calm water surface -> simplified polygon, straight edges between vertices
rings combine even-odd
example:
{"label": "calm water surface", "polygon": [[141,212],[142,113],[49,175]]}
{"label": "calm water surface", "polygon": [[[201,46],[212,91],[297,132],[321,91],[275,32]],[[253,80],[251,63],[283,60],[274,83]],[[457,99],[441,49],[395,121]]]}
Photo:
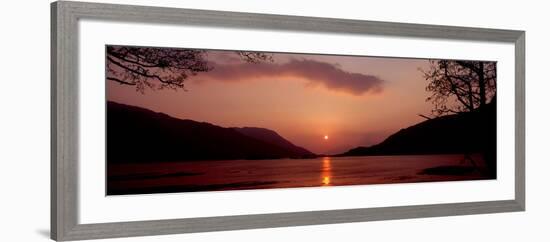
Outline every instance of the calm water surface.
{"label": "calm water surface", "polygon": [[[460,175],[431,175],[422,173],[423,169],[444,166],[471,166],[470,162],[464,162],[464,155],[415,155],[413,156],[373,156],[351,157],[324,157],[313,159],[242,160],[181,162],[138,164],[117,164],[108,166],[107,192],[109,195],[177,192],[277,188],[331,186],[418,182],[487,179],[480,172],[475,171]],[[479,156],[474,156],[477,165],[483,167],[483,162]]]}

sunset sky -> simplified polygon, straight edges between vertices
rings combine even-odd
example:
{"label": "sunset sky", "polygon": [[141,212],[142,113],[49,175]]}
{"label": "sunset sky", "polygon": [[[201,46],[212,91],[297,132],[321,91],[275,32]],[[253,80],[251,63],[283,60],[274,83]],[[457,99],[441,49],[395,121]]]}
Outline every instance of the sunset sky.
{"label": "sunset sky", "polygon": [[423,59],[385,58],[349,56],[292,54],[273,53],[273,62],[253,63],[244,62],[233,51],[207,51],[207,62],[214,68],[210,71],[201,73],[185,80],[185,90],[176,91],[168,89],[160,90],[146,89],[144,93],[137,92],[134,87],[107,81],[107,98],[111,101],[142,107],[167,114],[174,117],[210,123],[224,127],[260,127],[273,130],[291,142],[318,154],[331,154],[343,152],[358,146],[366,146],[378,143],[394,132],[425,120],[417,114],[429,114],[433,105],[424,101],[430,94],[424,90],[428,82],[423,78],[419,68],[428,69],[428,61]]}

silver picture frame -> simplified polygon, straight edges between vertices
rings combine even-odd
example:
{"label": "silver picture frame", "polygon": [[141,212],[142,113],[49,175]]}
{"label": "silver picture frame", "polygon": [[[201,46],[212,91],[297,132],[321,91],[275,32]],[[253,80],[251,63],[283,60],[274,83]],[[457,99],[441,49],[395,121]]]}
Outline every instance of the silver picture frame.
{"label": "silver picture frame", "polygon": [[[59,1],[51,3],[51,238],[59,241],[170,234],[230,230],[340,223],[443,216],[478,214],[521,211],[525,210],[525,31],[414,24],[277,15],[141,6]],[[78,223],[78,136],[78,119],[79,115],[78,96],[78,21],[83,19],[180,25],[225,27],[249,29],[259,29],[363,35],[372,35],[510,43],[515,45],[515,199],[509,200],[369,208],[246,215],[192,218],[89,224]]]}

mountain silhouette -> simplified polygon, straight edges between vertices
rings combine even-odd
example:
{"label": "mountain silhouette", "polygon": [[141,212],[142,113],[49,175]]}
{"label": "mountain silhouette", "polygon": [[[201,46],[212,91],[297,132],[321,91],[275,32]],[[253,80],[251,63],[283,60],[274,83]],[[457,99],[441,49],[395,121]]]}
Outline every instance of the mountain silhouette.
{"label": "mountain silhouette", "polygon": [[310,156],[314,156],[314,154],[302,147],[297,146],[285,139],[276,132],[275,131],[263,128],[251,127],[244,127],[240,128],[232,128],[235,130],[244,135],[275,145],[283,148],[301,156],[305,157]]}
{"label": "mountain silhouette", "polygon": [[390,155],[443,154],[462,154],[481,153],[485,155],[487,159],[493,159],[496,155],[496,101],[494,100],[483,109],[485,110],[476,110],[472,112],[468,112],[443,116],[427,120],[396,132],[380,143],[369,147],[357,147],[336,156]]}
{"label": "mountain silhouette", "polygon": [[204,122],[175,118],[165,114],[156,112],[143,108],[117,103],[108,101],[107,106],[107,162],[122,163],[168,161],[214,160],[261,159],[297,158],[316,156],[307,150],[293,144],[279,135],[274,131],[262,128],[226,128]]}

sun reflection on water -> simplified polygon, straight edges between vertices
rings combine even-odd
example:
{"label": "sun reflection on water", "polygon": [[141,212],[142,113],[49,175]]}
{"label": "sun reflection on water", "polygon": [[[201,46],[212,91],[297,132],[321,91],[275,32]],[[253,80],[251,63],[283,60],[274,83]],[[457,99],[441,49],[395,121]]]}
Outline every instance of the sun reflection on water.
{"label": "sun reflection on water", "polygon": [[330,157],[324,157],[322,161],[321,178],[321,185],[324,186],[330,186],[331,184],[331,175],[332,177],[331,170],[331,161]]}

